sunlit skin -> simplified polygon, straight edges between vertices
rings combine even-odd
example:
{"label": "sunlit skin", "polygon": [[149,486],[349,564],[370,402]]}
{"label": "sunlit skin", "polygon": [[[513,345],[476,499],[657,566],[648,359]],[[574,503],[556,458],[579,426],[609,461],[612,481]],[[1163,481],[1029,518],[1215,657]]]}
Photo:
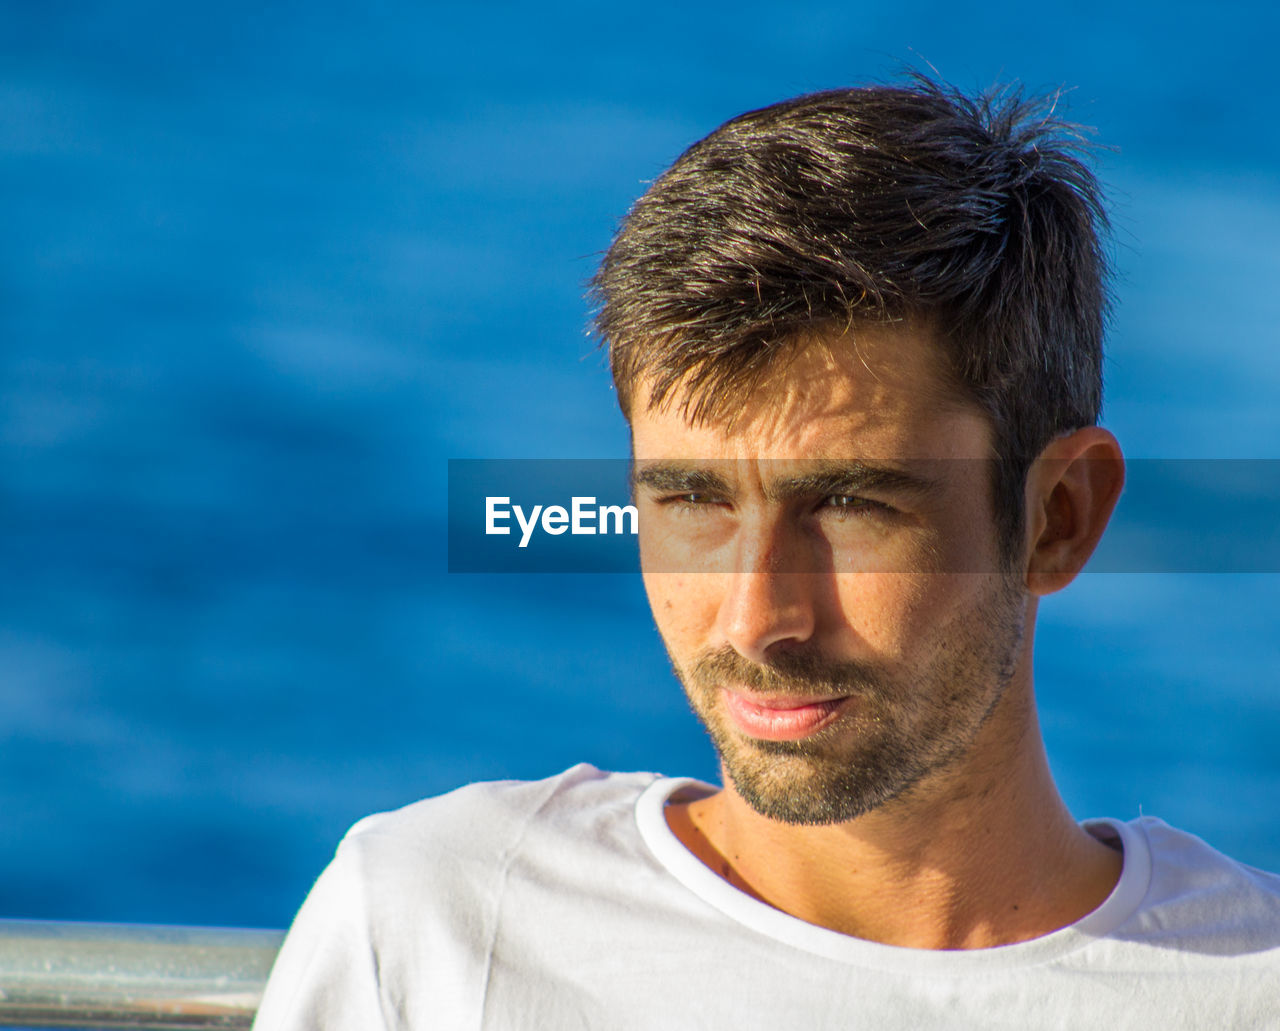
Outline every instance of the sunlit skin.
{"label": "sunlit skin", "polygon": [[692,425],[677,396],[652,411],[641,388],[631,411],[644,577],[657,624],[675,666],[720,752],[726,787],[706,799],[667,808],[670,827],[697,856],[736,886],[801,919],[873,941],[923,948],[976,948],[1027,940],[1071,923],[1103,902],[1119,875],[1120,857],[1078,828],[1057,794],[1045,758],[1032,697],[1031,648],[1037,596],[1065,585],[1088,558],[1120,489],[1120,455],[1112,437],[1093,427],[1053,442],[1028,479],[1027,548],[1010,565],[999,554],[989,481],[992,440],[988,419],[946,380],[927,330],[899,327],[860,327],[842,336],[796,343],[792,359],[729,411]]}

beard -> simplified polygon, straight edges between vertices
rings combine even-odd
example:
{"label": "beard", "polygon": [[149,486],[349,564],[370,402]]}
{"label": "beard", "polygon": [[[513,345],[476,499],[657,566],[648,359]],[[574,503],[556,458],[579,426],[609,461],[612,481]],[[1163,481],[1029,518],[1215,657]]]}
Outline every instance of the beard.
{"label": "beard", "polygon": [[[875,662],[827,660],[815,650],[782,651],[767,665],[755,664],[729,647],[701,656],[685,671],[671,658],[693,710],[707,730],[726,775],[739,795],[760,815],[792,825],[817,825],[844,822],[906,797],[917,785],[957,764],[970,750],[1013,678],[1025,624],[1024,596],[1018,583],[1003,577],[984,598],[940,633],[925,667],[899,673]],[[720,687],[741,687],[779,697],[851,696],[846,709],[837,719],[801,740],[760,740],[737,731],[725,711]]]}

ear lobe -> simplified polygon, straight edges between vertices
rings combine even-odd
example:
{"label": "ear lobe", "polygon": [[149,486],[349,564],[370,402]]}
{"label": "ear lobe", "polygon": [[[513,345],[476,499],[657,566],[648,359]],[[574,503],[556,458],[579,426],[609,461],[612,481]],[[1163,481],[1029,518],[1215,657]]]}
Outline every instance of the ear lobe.
{"label": "ear lobe", "polygon": [[1085,427],[1053,440],[1034,462],[1028,476],[1027,493],[1028,560],[1026,581],[1029,592],[1040,597],[1062,589],[1074,579],[1093,553],[1118,500],[1124,481],[1124,458],[1114,435],[1099,427]]}

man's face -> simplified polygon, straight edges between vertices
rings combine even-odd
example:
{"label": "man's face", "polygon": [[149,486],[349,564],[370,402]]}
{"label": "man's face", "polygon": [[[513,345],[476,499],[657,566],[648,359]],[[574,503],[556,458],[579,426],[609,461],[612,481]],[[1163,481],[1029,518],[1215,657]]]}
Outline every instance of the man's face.
{"label": "man's face", "polygon": [[991,433],[987,419],[944,384],[928,334],[905,327],[860,328],[829,344],[810,343],[726,419],[693,426],[674,404],[649,413],[642,390],[632,416],[642,567],[655,620],[694,710],[706,725],[731,786],[759,813],[790,823],[828,823],[852,819],[965,762],[1024,656],[1021,648],[1026,607],[1019,579],[1002,571],[990,498]]}

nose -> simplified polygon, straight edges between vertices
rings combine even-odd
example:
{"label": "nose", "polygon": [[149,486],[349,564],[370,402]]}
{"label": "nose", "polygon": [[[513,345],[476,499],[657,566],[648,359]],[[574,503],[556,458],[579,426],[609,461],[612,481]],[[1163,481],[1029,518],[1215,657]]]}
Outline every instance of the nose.
{"label": "nose", "polygon": [[767,664],[771,651],[809,641],[816,631],[818,576],[804,570],[803,557],[779,528],[761,527],[740,537],[734,571],[726,575],[728,581],[718,616],[718,628],[723,641],[744,657],[759,664]]}

